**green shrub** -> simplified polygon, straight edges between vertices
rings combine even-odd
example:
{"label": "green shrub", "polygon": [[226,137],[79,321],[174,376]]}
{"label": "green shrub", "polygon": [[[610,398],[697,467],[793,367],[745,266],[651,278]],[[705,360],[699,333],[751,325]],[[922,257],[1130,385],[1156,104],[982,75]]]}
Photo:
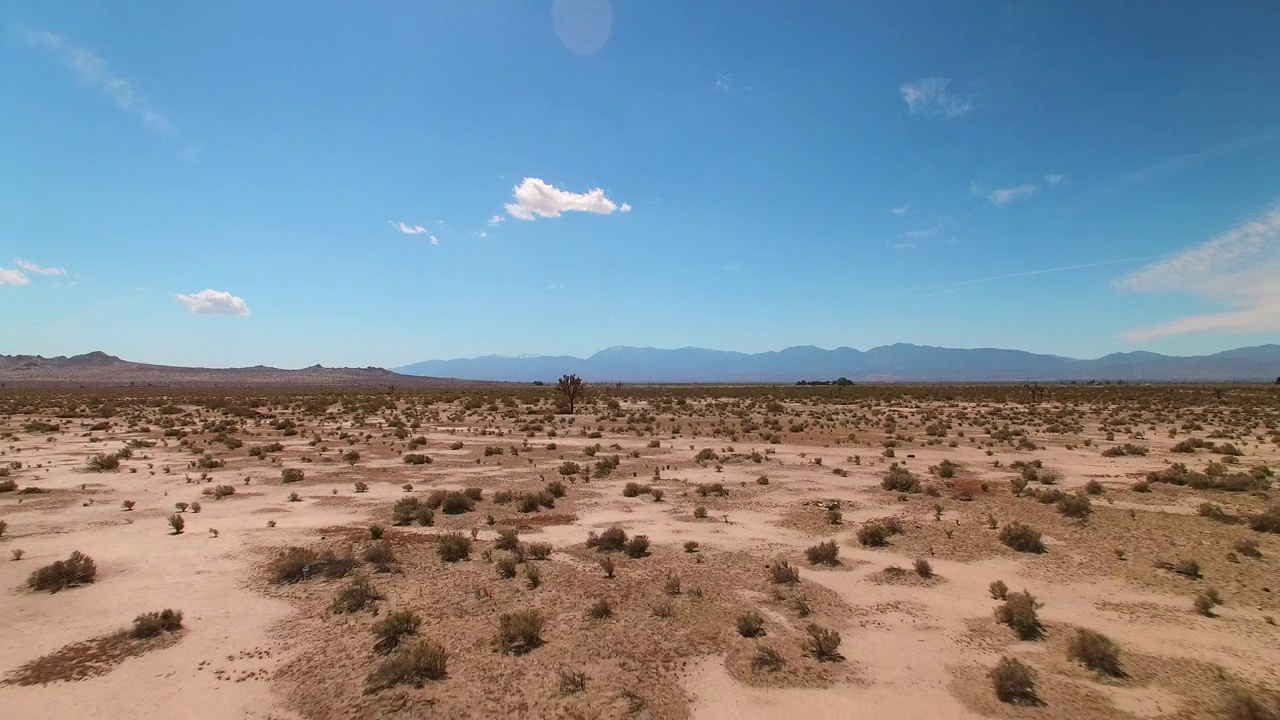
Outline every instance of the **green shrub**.
{"label": "green shrub", "polygon": [[459,514],[472,511],[474,508],[474,501],[465,494],[457,492],[448,492],[441,501],[440,510],[446,514]]}

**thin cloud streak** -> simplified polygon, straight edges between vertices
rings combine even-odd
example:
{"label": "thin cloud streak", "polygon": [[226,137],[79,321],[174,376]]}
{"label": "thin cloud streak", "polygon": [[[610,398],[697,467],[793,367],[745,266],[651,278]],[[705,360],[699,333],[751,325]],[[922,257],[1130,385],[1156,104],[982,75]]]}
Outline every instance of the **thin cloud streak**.
{"label": "thin cloud streak", "polygon": [[1246,148],[1270,142],[1275,138],[1275,134],[1270,131],[1236,139],[1205,150],[1177,155],[1127,174],[1125,178],[1134,182],[1153,178],[1200,164],[1206,161],[1225,156]]}
{"label": "thin cloud streak", "polygon": [[985,277],[950,283],[914,288],[908,292],[936,291],[920,296],[927,297],[942,294],[967,286],[989,282],[1054,273],[1107,266],[1126,263],[1160,259],[1168,256],[1145,256],[1119,259],[1051,268],[1026,271],[1002,275]]}

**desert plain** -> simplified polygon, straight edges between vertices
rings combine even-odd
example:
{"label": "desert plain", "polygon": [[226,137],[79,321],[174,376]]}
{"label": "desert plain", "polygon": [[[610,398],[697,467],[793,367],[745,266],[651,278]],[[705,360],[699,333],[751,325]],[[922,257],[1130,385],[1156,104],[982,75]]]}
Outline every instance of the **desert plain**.
{"label": "desert plain", "polygon": [[481,385],[446,388],[7,388],[0,391],[0,713],[10,718],[733,718],[1275,718],[1280,687],[1280,500],[1273,485],[1280,462],[1280,385],[1062,385],[852,386],[588,386],[571,413],[553,386]]}

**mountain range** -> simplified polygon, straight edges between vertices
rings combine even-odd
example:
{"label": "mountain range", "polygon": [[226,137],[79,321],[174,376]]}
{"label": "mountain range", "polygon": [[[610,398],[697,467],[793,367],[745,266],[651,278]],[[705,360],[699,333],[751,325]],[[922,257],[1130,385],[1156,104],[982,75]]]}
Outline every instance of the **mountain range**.
{"label": "mountain range", "polygon": [[398,373],[463,379],[528,382],[553,380],[566,373],[575,373],[588,382],[621,382],[790,383],[802,380],[832,380],[843,376],[855,382],[1121,380],[1146,381],[1273,381],[1280,375],[1280,345],[1272,344],[1231,350],[1203,356],[1177,357],[1142,351],[1110,354],[1096,359],[1079,359],[1014,350],[986,348],[956,349],[899,343],[862,351],[844,346],[829,350],[808,345],[754,354],[698,348],[663,349],[616,346],[583,358],[568,356],[486,356],[468,359],[430,360],[394,369]]}

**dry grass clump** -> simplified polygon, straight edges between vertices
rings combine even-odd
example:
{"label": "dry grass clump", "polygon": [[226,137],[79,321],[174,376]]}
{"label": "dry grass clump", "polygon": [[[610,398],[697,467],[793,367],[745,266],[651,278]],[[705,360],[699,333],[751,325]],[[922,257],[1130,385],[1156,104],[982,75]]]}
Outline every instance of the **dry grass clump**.
{"label": "dry grass clump", "polygon": [[815,624],[811,623],[807,626],[806,631],[809,636],[805,643],[805,650],[821,662],[831,662],[843,659],[838,650],[841,640],[840,634],[834,630],[821,627]]}
{"label": "dry grass clump", "polygon": [[544,641],[541,634],[545,621],[542,615],[535,609],[503,614],[499,620],[499,630],[496,642],[502,652],[520,655],[529,652],[542,645]]}
{"label": "dry grass clump", "polygon": [[1229,720],[1280,720],[1280,697],[1274,694],[1269,697],[1264,697],[1244,688],[1233,688],[1228,694],[1223,710],[1223,717]]}
{"label": "dry grass clump", "polygon": [[998,621],[1011,627],[1022,640],[1035,640],[1042,637],[1044,629],[1038,618],[1037,609],[1042,606],[1029,592],[1024,591],[1020,593],[1008,593],[1004,601],[995,611],[995,616]]}
{"label": "dry grass clump", "polygon": [[1046,551],[1040,533],[1032,528],[1018,521],[1012,521],[1002,528],[999,537],[1000,541],[1007,546],[1019,552],[1042,553]]}
{"label": "dry grass clump", "polygon": [[136,639],[144,639],[154,637],[164,632],[174,632],[182,628],[182,612],[170,609],[166,609],[159,612],[151,612],[142,614],[136,617],[133,622],[133,627],[129,635]]}
{"label": "dry grass clump", "polygon": [[799,582],[800,576],[798,568],[792,565],[785,560],[779,560],[769,566],[770,579],[775,583],[792,585]]}
{"label": "dry grass clump", "polygon": [[340,614],[357,612],[373,605],[377,600],[381,600],[382,596],[366,577],[356,577],[351,582],[336,593],[331,605],[332,612]]}
{"label": "dry grass clump", "polygon": [[757,648],[750,665],[755,672],[778,672],[785,668],[786,662],[782,655],[776,650],[767,646],[762,645]]}
{"label": "dry grass clump", "polygon": [[298,482],[302,482],[305,478],[305,474],[303,470],[299,468],[284,468],[281,472],[282,483],[286,484]]}
{"label": "dry grass clump", "polygon": [[760,614],[754,611],[750,611],[739,615],[736,620],[736,626],[737,630],[742,637],[752,638],[760,636],[764,633],[764,619]]}
{"label": "dry grass clump", "polygon": [[78,551],[73,551],[67,560],[60,560],[38,569],[31,573],[28,579],[28,586],[34,590],[54,593],[66,588],[93,583],[96,577],[96,565],[90,557]]}
{"label": "dry grass clump", "polygon": [[384,618],[373,625],[372,631],[376,639],[374,648],[376,653],[387,654],[397,648],[406,636],[415,634],[421,623],[421,617],[411,611],[393,611]]}
{"label": "dry grass clump", "polygon": [[472,541],[459,533],[448,533],[437,537],[437,550],[442,561],[449,562],[455,562],[468,559],[471,547]]}
{"label": "dry grass clump", "polygon": [[405,683],[419,689],[427,681],[437,681],[446,678],[449,654],[442,646],[427,639],[421,639],[409,645],[393,656],[385,660],[374,670],[370,673],[366,681],[366,692],[371,693]]}
{"label": "dry grass clump", "polygon": [[405,497],[397,500],[393,506],[392,513],[393,524],[403,526],[416,522],[420,525],[425,526],[433,525],[434,519],[434,510],[417,497]]}
{"label": "dry grass clump", "polygon": [[625,531],[619,527],[614,526],[607,529],[598,535],[594,532],[589,532],[586,542],[586,547],[596,549],[602,552],[621,552],[626,549],[628,540]]}
{"label": "dry grass clump", "polygon": [[1039,703],[1036,691],[1037,674],[1034,670],[1017,659],[1002,657],[995,667],[989,673],[997,698],[1002,702],[1021,705],[1035,705]]}
{"label": "dry grass clump", "polygon": [[839,551],[837,544],[833,541],[826,541],[806,549],[805,553],[808,560],[811,564],[820,564],[835,565],[839,563],[838,557]]}
{"label": "dry grass clump", "polygon": [[1080,662],[1090,669],[1114,677],[1124,677],[1125,675],[1119,661],[1120,648],[1108,637],[1095,631],[1080,628],[1072,639],[1068,648],[1068,657]]}
{"label": "dry grass clump", "polygon": [[883,489],[896,492],[911,493],[921,493],[922,489],[919,479],[905,468],[893,462],[882,481],[881,485]]}

